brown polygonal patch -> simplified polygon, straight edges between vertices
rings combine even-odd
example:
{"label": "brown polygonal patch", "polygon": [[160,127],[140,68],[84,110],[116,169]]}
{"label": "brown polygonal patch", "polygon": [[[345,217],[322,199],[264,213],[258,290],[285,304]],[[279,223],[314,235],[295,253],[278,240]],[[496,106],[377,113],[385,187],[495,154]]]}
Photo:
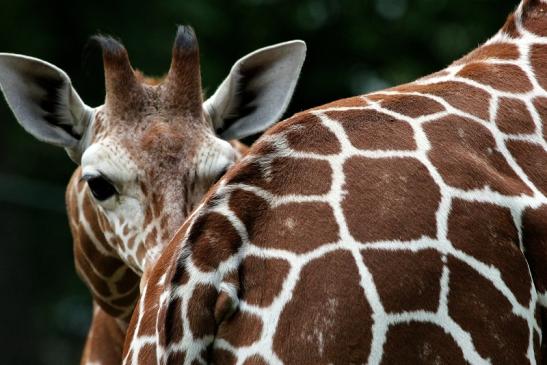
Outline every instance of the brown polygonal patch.
{"label": "brown polygonal patch", "polygon": [[165,337],[164,343],[178,343],[182,339],[183,335],[182,305],[182,300],[179,298],[173,298],[167,307],[166,311],[165,320],[165,333],[163,334]]}
{"label": "brown polygonal patch", "polygon": [[280,292],[285,279],[289,271],[290,266],[285,260],[279,259],[268,259],[255,256],[247,256],[242,263],[240,267],[241,292],[240,297],[249,304],[264,307],[269,306]]}
{"label": "brown polygonal patch", "polygon": [[283,204],[275,208],[267,209],[264,200],[249,192],[239,190],[231,194],[230,207],[246,227],[251,243],[263,247],[289,250],[294,252],[301,253],[315,249],[324,244],[338,241],[338,228],[331,207],[326,203],[315,203],[311,202]]}
{"label": "brown polygonal patch", "polygon": [[268,365],[268,363],[259,355],[254,355],[246,359],[243,365]]}
{"label": "brown polygonal patch", "polygon": [[[91,211],[84,209],[84,214],[95,214],[93,215],[97,217],[98,224],[99,223],[100,230],[102,230],[102,232],[108,232],[112,233],[113,231],[112,227],[109,220],[106,218],[103,212],[99,212],[95,210]],[[114,242],[116,247],[118,245],[120,241],[118,236],[113,236],[110,240]],[[92,193],[88,193],[88,197]]]}
{"label": "brown polygonal patch", "polygon": [[531,282],[526,261],[519,247],[518,233],[509,209],[490,204],[470,202],[457,199],[453,201],[448,223],[448,238],[456,248],[486,264],[495,267],[500,271],[502,280],[506,283],[517,299],[524,306],[528,306],[530,299]]}
{"label": "brown polygonal patch", "polygon": [[167,359],[166,364],[171,365],[180,364],[184,364],[185,362],[186,356],[186,352],[178,351],[174,351],[169,354],[169,355]]}
{"label": "brown polygonal patch", "polygon": [[493,43],[495,44],[484,45],[476,49],[461,59],[455,62],[455,64],[461,64],[475,61],[482,61],[491,59],[512,60],[517,60],[520,55],[518,48],[515,44],[507,43]]}
{"label": "brown polygonal patch", "polygon": [[149,225],[152,221],[153,218],[154,220],[154,214],[152,211],[152,206],[150,205],[148,206],[147,206],[145,211],[144,212],[144,222],[143,222],[145,227]]}
{"label": "brown polygonal patch", "polygon": [[126,223],[124,226],[123,224],[123,235],[126,236],[129,234],[129,227]]}
{"label": "brown polygonal patch", "polygon": [[126,238],[126,245],[127,249],[132,250],[135,244],[137,236],[136,234],[132,234],[130,237]]}
{"label": "brown polygonal patch", "polygon": [[535,108],[542,122],[543,132],[543,137],[547,142],[547,98],[543,97],[536,97],[533,102]]}
{"label": "brown polygonal patch", "polygon": [[237,363],[237,359],[230,351],[222,349],[216,348],[215,347],[212,351],[212,364],[225,365],[234,365]]}
{"label": "brown polygonal patch", "polygon": [[440,281],[443,265],[439,253],[435,250],[425,250],[417,252],[380,250],[371,249],[361,251],[365,264],[371,273],[380,297],[386,312],[394,312],[419,310],[436,311],[440,295]]}
{"label": "brown polygonal patch", "polygon": [[[79,228],[79,237],[77,237],[77,243],[74,247],[75,255],[79,252],[86,257],[89,262],[93,263],[96,270],[100,272],[102,276],[110,277],[125,263],[113,256],[109,256],[105,255],[97,249],[94,243],[81,226]],[[96,273],[89,273],[92,275]],[[106,242],[104,242],[104,243],[106,247]]]}
{"label": "brown polygonal patch", "polygon": [[[106,281],[102,280],[102,277],[98,275],[94,268],[86,257],[85,254],[80,251],[80,246],[75,246],[75,262],[78,269],[85,273],[85,277],[83,277],[87,282],[88,285],[92,285],[93,288],[99,295],[107,297],[111,295],[111,291]],[[112,263],[118,265],[113,268],[119,268],[123,263],[113,260],[106,263]],[[98,262],[95,264],[99,264],[102,262]],[[112,268],[109,265],[108,268]]]}
{"label": "brown polygonal patch", "polygon": [[125,332],[114,319],[108,315],[100,308],[95,308],[91,325],[86,342],[84,354],[81,359],[86,359],[90,363],[103,361],[103,363],[114,364],[119,362],[122,357],[123,346],[124,344]]}
{"label": "brown polygonal patch", "polygon": [[523,240],[525,248],[525,253],[534,281],[537,291],[543,293],[547,291],[547,205],[543,205],[536,209],[527,209],[524,213],[522,218],[523,230]]}
{"label": "brown polygonal patch", "polygon": [[218,213],[208,213],[197,218],[192,227],[188,239],[188,243],[192,248],[192,259],[194,263],[200,270],[207,271],[215,270],[221,262],[226,260],[231,256],[235,254],[241,245],[241,239],[238,233],[226,217]]}
{"label": "brown polygonal patch", "polygon": [[408,91],[434,95],[442,98],[448,103],[454,107],[462,111],[473,115],[484,120],[489,120],[489,105],[491,97],[489,93],[479,88],[461,82],[447,81],[427,85],[407,84],[393,89],[402,92]]}
{"label": "brown polygonal patch", "polygon": [[411,322],[398,324],[390,327],[387,334],[382,359],[382,364],[429,364],[433,365],[446,364],[469,364],[464,358],[462,351],[451,336],[445,332],[442,328],[430,323]]}
{"label": "brown polygonal patch", "polygon": [[431,143],[431,148],[428,155],[446,183],[452,186],[463,189],[480,189],[487,186],[500,193],[507,195],[531,194],[530,190],[509,166],[503,156],[497,149],[496,142],[488,129],[478,123],[456,116],[450,116],[425,125],[424,129],[428,136]]}
{"label": "brown polygonal patch", "polygon": [[[248,151],[254,156],[267,156],[275,153],[278,148],[274,144],[272,140],[258,139],[252,146],[252,150]],[[275,125],[270,129],[263,134],[266,135],[275,135],[287,132],[282,125],[284,125],[284,121],[280,123]]]}
{"label": "brown polygonal patch", "polygon": [[282,311],[273,342],[273,350],[285,364],[361,364],[366,362],[370,351],[372,319],[372,312],[360,284],[360,277],[353,257],[349,252],[337,251],[321,257],[307,264],[300,273],[300,279],[293,292],[292,298]]}
{"label": "brown polygonal patch", "polygon": [[[308,158],[276,157],[269,155],[265,155],[252,162],[241,164],[238,169],[234,169],[233,173],[227,176],[228,181],[233,184],[242,183],[257,186],[278,195],[298,194],[305,195],[318,195],[325,194],[330,190],[332,170],[328,162]],[[254,153],[254,147],[250,153]]]}
{"label": "brown polygonal patch", "polygon": [[139,278],[129,267],[125,266],[124,271],[121,277],[116,282],[116,288],[120,293],[124,293],[138,286],[139,280]]}
{"label": "brown polygonal patch", "polygon": [[138,363],[141,364],[153,364],[157,363],[156,354],[156,349],[154,345],[152,344],[145,344],[144,346],[140,348],[140,351],[138,357]]}
{"label": "brown polygonal patch", "polygon": [[448,304],[449,315],[465,330],[469,333],[476,349],[482,357],[490,359],[493,364],[521,364],[528,363],[526,356],[529,334],[528,326],[525,320],[516,316],[512,311],[511,303],[495,288],[493,284],[464,263],[449,256],[448,262],[450,273]]}
{"label": "brown polygonal patch", "polygon": [[522,22],[525,29],[535,34],[543,37],[547,36],[547,24],[545,21],[545,17],[547,13],[547,4],[546,4],[539,0],[525,0],[523,5]]}
{"label": "brown polygonal patch", "polygon": [[[79,231],[78,240],[79,244],[75,245],[75,249],[78,248],[84,252],[91,262],[96,263],[101,262],[101,273],[106,276],[111,276],[120,265],[120,260],[112,256],[106,256],[96,248],[95,244],[88,235],[82,224],[77,227]],[[106,239],[104,237],[103,230],[100,225],[97,218],[103,218],[103,216],[98,214],[97,213],[94,207],[94,203],[91,199],[89,194],[84,193],[82,205],[83,207],[82,212],[85,219],[89,225],[90,229],[96,237],[98,239],[107,247],[108,247]]]}
{"label": "brown polygonal patch", "polygon": [[425,96],[413,95],[403,95],[385,95],[379,100],[383,108],[414,118],[444,111],[444,107],[437,102]]}
{"label": "brown polygonal patch", "polygon": [[[147,240],[146,244],[142,244],[138,246],[136,254],[136,258],[138,261],[139,262],[143,262],[146,254],[148,253],[148,249],[149,247],[153,247],[153,242],[155,242],[155,240],[151,242]],[[147,236],[150,237],[150,234]]]}
{"label": "brown polygonal patch", "polygon": [[[337,241],[339,238],[337,226],[332,209],[327,203],[295,203],[293,204],[287,204],[271,210],[271,216],[264,219],[273,223],[269,226],[271,234],[270,235],[266,229],[263,233],[264,240],[258,239],[255,242],[260,245],[267,246],[267,238],[272,236],[277,232],[279,246],[283,246],[289,249],[291,248],[298,253],[317,248],[322,244]],[[301,237],[306,237],[305,242],[302,242]],[[293,242],[299,242],[296,248]]]}
{"label": "brown polygonal patch", "polygon": [[148,285],[147,288],[146,296],[140,300],[144,300],[143,311],[140,310],[140,308],[134,312],[141,316],[140,325],[139,324],[137,335],[138,337],[145,336],[156,336],[156,315],[155,317],[158,302],[161,292],[160,288],[154,285]]}
{"label": "brown polygonal patch", "polygon": [[465,66],[458,74],[458,76],[464,77],[492,87],[498,90],[515,93],[523,93],[532,90],[532,85],[526,73],[519,67],[515,65],[505,64],[472,63]]}
{"label": "brown polygonal patch", "polygon": [[499,105],[496,116],[496,123],[501,132],[510,134],[531,133],[535,132],[535,126],[531,115],[524,102],[518,99],[503,97],[499,99]]}
{"label": "brown polygonal patch", "polygon": [[363,107],[368,104],[365,99],[360,96],[353,97],[337,100],[311,109],[308,111],[321,110],[331,108],[335,108],[358,107]]}
{"label": "brown polygonal patch", "polygon": [[290,123],[286,125],[288,131],[286,137],[290,148],[299,151],[321,154],[337,154],[341,152],[341,146],[335,135],[325,126],[321,122],[319,118],[312,114],[307,113],[300,114],[290,119]]}
{"label": "brown polygonal patch", "polygon": [[200,338],[205,336],[214,334],[215,327],[214,312],[214,308],[217,297],[217,291],[213,286],[207,285],[198,285],[194,290],[187,306],[188,318],[191,332],[194,338]]}
{"label": "brown polygonal patch", "polygon": [[[139,295],[138,286],[138,277],[131,271],[123,279],[127,281],[120,282],[116,282],[116,285],[123,283],[123,285],[129,287],[127,290],[123,291],[124,295],[113,300],[109,299],[106,301],[94,295],[94,299],[99,303],[105,312],[114,317],[119,318],[123,313],[125,308],[131,308],[134,304]],[[93,267],[79,250],[79,246],[75,246],[75,260],[77,269],[81,276],[85,279],[86,285],[92,289],[92,293],[96,292],[101,296],[107,298],[113,294],[110,287],[105,279],[97,274],[95,270],[102,270],[104,262],[99,261],[95,262]],[[124,264],[118,261],[118,265],[115,269],[119,268]],[[81,275],[84,272],[85,276]]]}
{"label": "brown polygonal patch", "polygon": [[[131,359],[132,351],[128,351],[130,350],[132,345],[132,340],[134,337],[136,326],[138,322],[140,311],[137,309],[135,309],[127,322],[129,323],[125,336],[125,339],[123,345],[123,354],[130,354],[125,356]],[[137,308],[140,303],[140,299],[138,299],[136,304]],[[161,332],[160,335],[161,338]]]}
{"label": "brown polygonal patch", "polygon": [[510,14],[507,19],[502,29],[504,33],[508,35],[513,38],[517,38],[521,36],[516,26],[516,18],[514,14]]}
{"label": "brown polygonal patch", "polygon": [[350,141],[356,148],[372,150],[414,150],[416,147],[414,140],[414,132],[410,125],[406,122],[394,118],[385,114],[372,110],[353,110],[351,111],[341,111],[327,112],[326,115],[342,124]]}
{"label": "brown polygonal patch", "polygon": [[323,244],[334,242],[339,239],[337,225],[331,207],[326,203],[307,203],[295,203],[285,204],[267,211],[253,222],[252,226],[247,226],[250,234],[251,242],[259,246],[290,250],[297,253],[303,253],[317,248]]}
{"label": "brown polygonal patch", "polygon": [[216,334],[216,338],[222,339],[228,342],[235,347],[239,347],[248,346],[259,340],[262,330],[262,321],[258,316],[248,313],[240,311],[237,311],[233,316],[221,323]]}
{"label": "brown polygonal patch", "polygon": [[254,219],[268,213],[267,212],[270,208],[268,202],[254,193],[239,189],[231,193],[229,201],[229,208],[248,229],[254,225]]}
{"label": "brown polygonal patch", "polygon": [[136,299],[137,297],[138,299],[139,291],[139,287],[137,284],[131,291],[124,295],[120,297],[110,301],[112,305],[124,308],[132,308]]}
{"label": "brown polygonal patch", "polygon": [[547,194],[547,154],[541,146],[521,141],[508,141],[507,146],[512,155],[529,179],[543,194]]}
{"label": "brown polygonal patch", "polygon": [[424,166],[419,161],[409,158],[391,158],[373,159],[358,157],[353,157],[344,163],[344,171],[346,178],[346,183],[343,188],[347,193],[341,203],[350,233],[359,241],[364,242],[383,240],[406,240],[417,239],[423,236],[435,237],[436,233],[436,226],[435,213],[440,200],[439,189]]}
{"label": "brown polygonal patch", "polygon": [[371,101],[375,103],[379,103],[384,100],[387,96],[387,94],[381,92],[384,90],[377,92],[372,92],[374,93],[364,95],[365,98],[369,101]]}
{"label": "brown polygonal patch", "polygon": [[547,58],[543,55],[547,54],[547,44],[536,44],[531,46],[530,53],[530,62],[537,80],[543,89],[547,89]]}

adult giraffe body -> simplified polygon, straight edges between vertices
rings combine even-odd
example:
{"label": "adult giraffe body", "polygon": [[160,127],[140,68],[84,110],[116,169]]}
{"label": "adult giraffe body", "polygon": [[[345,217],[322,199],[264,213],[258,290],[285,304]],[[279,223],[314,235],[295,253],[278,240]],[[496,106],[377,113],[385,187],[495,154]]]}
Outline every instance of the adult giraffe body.
{"label": "adult giraffe body", "polygon": [[125,346],[125,364],[381,364],[517,364],[546,362],[544,332],[547,295],[547,5],[544,1],[525,0],[498,33],[484,45],[442,71],[409,84],[367,95],[337,101],[299,114],[273,127],[252,147],[248,155],[231,169],[169,244],[151,273],[131,322]]}
{"label": "adult giraffe body", "polygon": [[163,80],[152,80],[133,70],[124,47],[112,38],[98,37],[103,53],[106,88],[105,104],[95,108],[85,105],[72,86],[69,78],[62,70],[44,61],[20,55],[0,53],[0,86],[19,123],[30,133],[40,140],[65,148],[71,158],[80,165],[73,174],[67,189],[66,199],[71,230],[73,235],[76,269],[90,290],[94,301],[94,315],[81,364],[115,365],[120,363],[126,328],[139,292],[141,276],[155,261],[169,239],[220,176],[245,152],[245,147],[234,140],[260,132],[279,119],[287,106],[294,89],[305,55],[305,44],[300,41],[287,42],[257,50],[236,62],[228,76],[212,96],[203,103],[197,39],[191,27],[178,27],[170,70]]}

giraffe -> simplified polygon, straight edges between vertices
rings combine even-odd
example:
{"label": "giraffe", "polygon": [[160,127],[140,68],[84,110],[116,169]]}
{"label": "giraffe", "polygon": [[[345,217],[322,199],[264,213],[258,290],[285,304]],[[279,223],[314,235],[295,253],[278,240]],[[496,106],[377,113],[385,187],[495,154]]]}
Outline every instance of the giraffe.
{"label": "giraffe", "polygon": [[486,43],[443,70],[410,83],[366,95],[340,100],[296,114],[267,131],[252,147],[248,155],[232,167],[170,241],[149,275],[130,323],[124,347],[124,364],[430,364],[537,364],[546,362],[545,330],[547,296],[547,1],[523,0],[498,33]]}
{"label": "giraffe", "polygon": [[305,56],[305,42],[291,41],[263,48],[249,54],[236,62],[227,77],[211,97],[203,103],[197,38],[191,27],[179,26],[175,40],[170,70],[163,79],[151,79],[131,67],[126,49],[111,37],[98,36],[94,39],[102,47],[106,93],[105,104],[95,108],[88,107],[79,97],[65,72],[53,65],[38,59],[16,54],[0,53],[0,87],[17,120],[28,132],[39,140],[65,148],[70,158],[79,165],[69,182],[66,193],[67,210],[72,234],[76,270],[90,290],[93,300],[93,318],[81,360],[82,364],[121,364],[122,347],[129,319],[139,294],[141,278],[147,267],[153,265],[168,240],[208,190],[230,166],[246,152],[246,147],[236,140],[259,133],[279,120],[291,99]]}

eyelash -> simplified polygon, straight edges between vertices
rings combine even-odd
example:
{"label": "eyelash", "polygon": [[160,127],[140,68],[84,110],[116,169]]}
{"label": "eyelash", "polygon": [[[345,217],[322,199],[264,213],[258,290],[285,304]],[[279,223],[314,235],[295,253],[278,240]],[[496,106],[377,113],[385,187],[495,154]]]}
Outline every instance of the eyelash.
{"label": "eyelash", "polygon": [[90,190],[92,194],[96,199],[100,201],[104,201],[108,199],[113,196],[118,194],[118,192],[112,183],[102,175],[82,175],[82,180],[86,181]]}

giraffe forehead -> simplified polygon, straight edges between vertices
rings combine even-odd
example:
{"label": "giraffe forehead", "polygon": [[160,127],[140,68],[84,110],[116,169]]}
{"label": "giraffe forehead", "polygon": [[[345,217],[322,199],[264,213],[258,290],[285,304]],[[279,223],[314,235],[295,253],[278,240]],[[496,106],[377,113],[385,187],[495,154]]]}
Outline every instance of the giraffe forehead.
{"label": "giraffe forehead", "polygon": [[[201,147],[209,142],[213,133],[212,127],[203,118],[197,119],[188,115],[173,113],[148,105],[143,105],[142,110],[136,112],[132,115],[126,115],[122,116],[111,111],[104,104],[97,112],[93,127],[93,132],[91,140],[93,144],[107,145],[110,147],[108,152],[112,158],[119,155],[127,160],[131,160],[140,170],[154,170],[158,167],[170,165],[171,169],[174,165],[187,166]],[[118,153],[120,149],[125,152],[122,156]]]}
{"label": "giraffe forehead", "polygon": [[145,131],[150,125],[154,124],[158,121],[175,121],[180,125],[187,125],[193,128],[211,128],[203,116],[192,112],[176,104],[173,104],[173,91],[160,81],[156,80],[156,84],[150,84],[149,78],[142,76],[140,78],[140,92],[125,94],[126,102],[132,106],[129,108],[121,108],[117,103],[109,103],[107,93],[107,102],[98,109],[97,117],[95,119],[95,129],[103,132],[120,133],[131,131],[132,133]]}
{"label": "giraffe forehead", "polygon": [[112,138],[107,138],[95,143],[88,147],[82,156],[82,175],[100,173],[115,181],[122,182],[135,180],[137,176],[137,166],[132,156],[122,144],[118,143]]}
{"label": "giraffe forehead", "polygon": [[165,118],[149,118],[150,120],[146,121],[141,135],[136,138],[130,136],[129,142],[135,147],[143,151],[162,153],[177,152],[194,144],[199,144],[204,138],[202,131],[194,125],[180,118],[174,118],[170,120]]}

